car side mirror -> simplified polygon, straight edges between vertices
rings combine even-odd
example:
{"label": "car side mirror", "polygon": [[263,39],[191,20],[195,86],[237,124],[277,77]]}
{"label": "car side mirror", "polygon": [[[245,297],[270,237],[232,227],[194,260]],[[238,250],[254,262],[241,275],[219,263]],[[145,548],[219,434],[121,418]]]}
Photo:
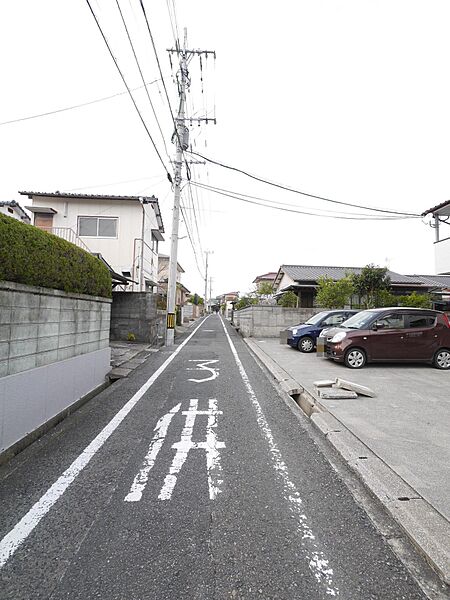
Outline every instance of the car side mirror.
{"label": "car side mirror", "polygon": [[377,323],[373,323],[371,327],[371,328],[373,331],[377,331],[379,329],[379,325],[378,327]]}

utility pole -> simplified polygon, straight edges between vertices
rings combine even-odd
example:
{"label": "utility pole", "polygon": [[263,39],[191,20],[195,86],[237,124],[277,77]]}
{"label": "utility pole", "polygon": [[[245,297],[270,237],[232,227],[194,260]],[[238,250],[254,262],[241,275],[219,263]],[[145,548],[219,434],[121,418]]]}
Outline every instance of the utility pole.
{"label": "utility pole", "polygon": [[187,50],[187,29],[184,28],[184,42],[182,50],[177,43],[177,48],[168,49],[169,54],[177,54],[179,61],[179,68],[180,76],[178,81],[179,97],[179,107],[178,114],[175,120],[176,126],[174,135],[176,146],[176,157],[174,163],[174,200],[171,241],[171,249],[169,263],[169,270],[167,300],[166,345],[170,346],[174,344],[176,295],[177,273],[178,235],[179,225],[180,199],[182,175],[183,153],[189,146],[189,131],[185,124],[185,120],[192,124],[192,121],[211,121],[215,122],[215,119],[202,118],[196,119],[186,119],[185,109],[186,99],[186,91],[190,86],[189,72],[187,66],[190,59],[195,55],[201,56],[211,54],[215,55],[215,51],[201,50]]}
{"label": "utility pole", "polygon": [[208,258],[209,254],[213,254],[213,251],[209,250],[208,250],[204,252],[206,256],[206,260],[205,281],[205,287],[204,304],[206,312],[208,312],[208,303],[207,299],[208,295]]}

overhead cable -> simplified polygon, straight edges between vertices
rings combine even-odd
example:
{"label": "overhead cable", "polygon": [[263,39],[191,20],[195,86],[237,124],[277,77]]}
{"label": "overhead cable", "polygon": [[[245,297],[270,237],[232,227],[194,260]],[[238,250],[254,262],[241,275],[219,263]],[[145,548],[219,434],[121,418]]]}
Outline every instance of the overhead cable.
{"label": "overhead cable", "polygon": [[400,211],[396,211],[371,207],[340,201],[317,195],[301,191],[291,187],[275,183],[258,176],[249,173],[239,168],[231,166],[209,158],[197,152],[189,151],[190,154],[197,156],[210,163],[232,171],[238,172],[248,177],[271,186],[281,189],[304,196],[336,204],[378,212],[403,216],[414,217],[421,217],[416,213],[409,213]]}
{"label": "overhead cable", "polygon": [[147,96],[149,102],[155,119],[161,135],[166,153],[170,161],[170,157],[168,152],[164,135],[160,124],[152,101],[148,89],[145,85],[145,81],[143,73],[134,46],[131,36],[118,0],[116,2],[121,18],[123,24],[126,32],[129,43],[131,47],[136,64],[139,71],[140,76],[145,88]]}
{"label": "overhead cable", "polygon": [[246,203],[257,205],[281,211],[325,218],[329,218],[345,220],[372,221],[383,221],[402,220],[412,218],[419,218],[415,215],[407,216],[406,215],[400,216],[380,216],[362,215],[358,217],[328,214],[320,214],[299,210],[295,208],[288,208],[275,204],[275,201],[268,200],[262,201],[258,198],[242,194],[222,191],[221,189],[210,186],[197,182],[191,180],[191,184],[205,190],[211,191],[222,196],[233,198]]}
{"label": "overhead cable", "polygon": [[145,122],[128,85],[120,67],[112,51],[108,41],[93,10],[91,5],[90,0],[85,0],[88,6],[100,32],[109,52],[120,75],[130,97],[142,123],[153,146],[164,169],[166,173],[168,179],[171,184],[172,182],[172,177],[167,168]]}
{"label": "overhead cable", "polygon": [[[75,109],[80,108],[104,101],[112,99],[116,97],[128,94],[126,90],[125,92],[120,92],[107,96],[82,103],[46,112],[19,118],[10,120],[8,121],[0,122],[0,126],[38,118],[48,116]],[[145,83],[143,86],[139,86],[135,88],[131,88],[131,91],[137,91],[141,89],[159,81],[159,78],[149,82]]]}
{"label": "overhead cable", "polygon": [[[170,100],[164,78],[158,54],[154,40],[145,8],[142,0],[140,0],[141,7],[146,23],[151,42],[157,63],[166,98],[168,103],[168,107],[171,115],[174,127],[174,132],[177,138],[184,157],[181,141],[179,135],[176,121],[174,115]],[[187,174],[188,181],[190,178],[190,171],[189,166],[185,158],[184,158]]]}

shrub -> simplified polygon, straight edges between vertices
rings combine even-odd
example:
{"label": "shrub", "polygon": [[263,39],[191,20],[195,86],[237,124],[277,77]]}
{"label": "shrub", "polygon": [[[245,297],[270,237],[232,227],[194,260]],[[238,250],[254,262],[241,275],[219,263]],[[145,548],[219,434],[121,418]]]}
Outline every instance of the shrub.
{"label": "shrub", "polygon": [[293,308],[297,307],[298,298],[296,294],[292,291],[286,291],[278,300],[278,305],[288,308]]}
{"label": "shrub", "polygon": [[108,270],[101,261],[87,252],[56,236],[7,216],[0,214],[0,279],[18,283],[61,290],[67,292],[106,297],[111,297],[112,293],[111,278]]}
{"label": "shrub", "polygon": [[323,276],[318,278],[318,284],[316,300],[318,306],[333,309],[343,308],[350,303],[350,299],[354,292],[353,281],[351,276],[347,275],[340,280],[335,281],[330,277]]}
{"label": "shrub", "polygon": [[419,294],[415,291],[410,294],[403,296],[399,296],[397,299],[399,305],[406,307],[427,308],[431,308],[432,304],[430,295],[426,294]]}

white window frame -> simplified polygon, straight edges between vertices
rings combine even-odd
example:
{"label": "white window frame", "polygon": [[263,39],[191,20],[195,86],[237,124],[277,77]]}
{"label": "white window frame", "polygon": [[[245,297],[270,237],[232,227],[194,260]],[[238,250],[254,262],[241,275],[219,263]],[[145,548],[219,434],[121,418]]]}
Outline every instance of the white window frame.
{"label": "white window frame", "polygon": [[[94,239],[118,239],[118,228],[119,218],[117,217],[106,216],[90,215],[79,215],[77,222],[77,236]],[[97,235],[93,236],[83,235],[80,232],[80,223],[82,218],[97,219]],[[116,221],[116,236],[102,236],[98,235],[99,227],[99,219],[108,220],[112,220]]]}

